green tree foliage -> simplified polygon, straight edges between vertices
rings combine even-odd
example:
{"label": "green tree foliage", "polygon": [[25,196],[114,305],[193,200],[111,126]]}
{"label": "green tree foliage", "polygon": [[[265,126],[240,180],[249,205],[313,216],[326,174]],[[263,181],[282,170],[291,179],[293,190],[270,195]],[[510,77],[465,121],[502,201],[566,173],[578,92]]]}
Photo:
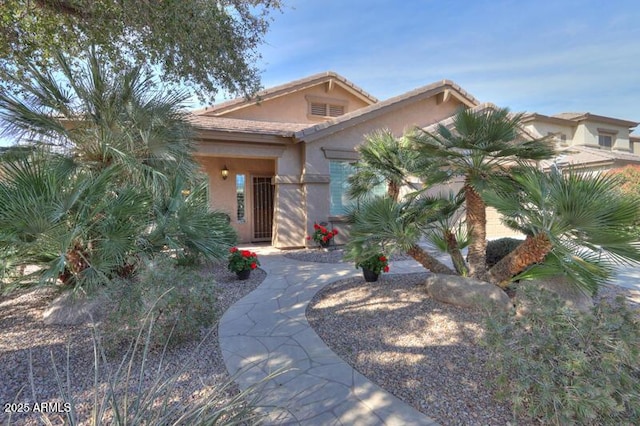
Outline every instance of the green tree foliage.
{"label": "green tree foliage", "polygon": [[[433,273],[454,273],[423,250],[417,243],[423,238],[450,254],[456,273],[465,276],[473,274],[504,288],[519,273],[521,278],[560,274],[566,275],[585,291],[594,292],[609,277],[616,264],[636,264],[640,259],[640,250],[630,226],[638,216],[639,199],[621,196],[617,189],[621,181],[609,175],[591,176],[546,174],[534,168],[530,160],[546,158],[553,152],[547,140],[532,140],[521,134],[519,124],[521,116],[509,114],[506,109],[480,111],[461,111],[454,117],[452,129],[440,125],[435,132],[416,130],[406,136],[413,144],[391,144],[398,150],[391,156],[395,161],[370,161],[369,158],[386,158],[388,144],[380,146],[367,139],[361,151],[369,153],[365,159],[367,173],[389,180],[388,176],[403,176],[398,182],[408,182],[404,174],[417,176],[426,183],[424,188],[408,193],[399,201],[389,198],[366,200],[351,214],[350,257],[357,261],[376,252],[406,251]],[[528,237],[488,270],[486,264],[486,223],[485,210],[488,205],[498,209],[507,225]],[[425,195],[434,188],[428,185],[450,183],[457,178],[463,188],[456,194]],[[468,239],[458,228],[461,216],[465,216],[469,242],[468,264],[459,252]],[[402,150],[412,150],[411,161],[402,163],[395,160],[403,157]],[[360,179],[352,179],[352,195],[360,194]],[[385,169],[384,173],[374,173],[378,169]]]}
{"label": "green tree foliage", "polygon": [[[51,282],[59,278],[67,284],[88,285],[105,282],[116,276],[127,276],[136,270],[140,254],[172,249],[182,261],[192,262],[199,257],[222,258],[237,237],[222,214],[208,211],[204,187],[198,184],[197,164],[192,156],[192,132],[180,107],[181,96],[159,93],[138,66],[112,75],[96,51],[80,73],[63,73],[64,79],[56,78],[48,71],[33,65],[25,82],[14,82],[22,87],[22,95],[0,94],[0,117],[4,119],[5,131],[29,143],[33,149],[0,163],[0,248],[18,261],[10,264],[37,264],[43,266],[40,279]],[[55,59],[63,70],[68,62],[59,52]]]}
{"label": "green tree foliage", "polygon": [[364,143],[357,148],[361,158],[355,165],[355,173],[348,178],[349,189],[348,195],[354,198],[362,198],[371,194],[375,187],[383,184],[387,186],[387,192],[390,197],[397,201],[400,195],[400,188],[404,185],[411,185],[409,179],[409,172],[415,156],[413,151],[407,148],[405,139],[396,138],[388,129],[374,132],[366,136]]}
{"label": "green tree foliage", "polygon": [[[606,174],[594,176],[576,173],[561,174],[556,172],[547,173],[531,168],[514,171],[509,182],[504,182],[495,193],[487,192],[484,197],[504,216],[503,222],[508,226],[527,235],[527,240],[499,262],[490,270],[495,283],[501,283],[535,263],[541,262],[529,270],[528,275],[551,275],[564,274],[585,290],[592,293],[609,277],[616,264],[636,264],[640,259],[640,246],[631,228],[640,211],[640,199],[624,196],[618,191],[621,181],[618,177]],[[537,244],[546,240],[550,244]]]}
{"label": "green tree foliage", "polygon": [[487,108],[481,111],[461,110],[454,117],[451,128],[440,124],[434,132],[416,129],[408,135],[424,162],[428,164],[427,170],[432,171],[436,170],[441,173],[424,173],[424,177],[431,183],[437,183],[457,178],[463,179],[463,191],[465,199],[466,221],[470,236],[469,253],[468,257],[470,275],[477,278],[486,278],[486,205],[482,198],[482,192],[497,178],[508,173],[508,169],[518,162],[550,158],[555,152],[547,139],[533,139],[521,136],[521,114],[511,114],[508,109]]}
{"label": "green tree foliage", "polygon": [[82,57],[88,46],[95,45],[118,67],[146,64],[162,71],[164,81],[191,85],[201,97],[208,95],[211,100],[219,88],[235,93],[250,94],[256,91],[259,85],[256,48],[261,43],[268,28],[270,12],[281,8],[280,0],[167,0],[155,1],[121,0],[0,0],[0,81],[11,83],[10,76],[22,73],[27,63],[45,66],[58,65],[51,59],[59,49],[74,57]]}

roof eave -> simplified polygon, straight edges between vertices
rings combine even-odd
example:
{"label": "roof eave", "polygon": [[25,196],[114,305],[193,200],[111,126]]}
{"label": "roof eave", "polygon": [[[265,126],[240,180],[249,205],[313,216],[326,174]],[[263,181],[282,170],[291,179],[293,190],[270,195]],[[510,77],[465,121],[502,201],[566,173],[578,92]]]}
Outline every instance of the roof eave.
{"label": "roof eave", "polygon": [[205,115],[220,116],[232,112],[269,100],[275,99],[296,92],[323,84],[338,84],[344,89],[364,102],[370,105],[377,103],[378,99],[345,78],[334,72],[330,71],[271,88],[258,93],[254,98],[250,99],[237,98],[213,107],[209,107],[195,111],[194,114]]}
{"label": "roof eave", "polygon": [[[377,118],[382,115],[400,108],[409,103],[413,103],[442,94],[448,96],[452,96],[465,105],[469,107],[475,107],[480,105],[478,101],[462,89],[456,84],[448,80],[444,80],[435,86],[436,83],[425,87],[426,90],[416,92],[415,90],[368,107],[363,108],[341,117],[295,132],[294,136],[296,140],[300,141],[311,142],[362,122]],[[384,103],[391,101],[388,105]],[[413,92],[417,93],[410,95]],[[397,101],[392,101],[397,98]]]}
{"label": "roof eave", "polygon": [[223,141],[246,142],[276,145],[287,145],[293,143],[293,133],[287,133],[279,135],[273,135],[255,132],[248,132],[230,131],[196,128],[198,139],[205,141]]}

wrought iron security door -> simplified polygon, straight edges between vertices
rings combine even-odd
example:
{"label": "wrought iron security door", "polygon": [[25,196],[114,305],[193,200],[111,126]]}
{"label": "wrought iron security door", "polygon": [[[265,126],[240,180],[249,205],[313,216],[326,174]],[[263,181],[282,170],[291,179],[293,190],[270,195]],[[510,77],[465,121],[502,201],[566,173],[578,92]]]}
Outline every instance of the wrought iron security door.
{"label": "wrought iron security door", "polygon": [[272,237],[273,209],[274,190],[271,177],[262,177],[252,176],[253,202],[253,241],[271,241]]}

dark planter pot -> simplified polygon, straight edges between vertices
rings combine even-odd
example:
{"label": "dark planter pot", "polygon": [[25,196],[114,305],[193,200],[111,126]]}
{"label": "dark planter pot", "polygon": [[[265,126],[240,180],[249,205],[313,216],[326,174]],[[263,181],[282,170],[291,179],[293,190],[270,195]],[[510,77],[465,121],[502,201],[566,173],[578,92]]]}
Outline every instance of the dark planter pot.
{"label": "dark planter pot", "polygon": [[237,272],[236,273],[238,280],[246,280],[250,277],[251,271],[251,270],[247,269],[249,270],[245,270]]}
{"label": "dark planter pot", "polygon": [[321,248],[328,248],[331,242],[331,240],[325,242],[324,241],[320,241],[320,244]]}
{"label": "dark planter pot", "polygon": [[366,282],[375,282],[378,280],[379,276],[379,275],[368,269],[364,268],[362,268],[363,274],[364,277]]}

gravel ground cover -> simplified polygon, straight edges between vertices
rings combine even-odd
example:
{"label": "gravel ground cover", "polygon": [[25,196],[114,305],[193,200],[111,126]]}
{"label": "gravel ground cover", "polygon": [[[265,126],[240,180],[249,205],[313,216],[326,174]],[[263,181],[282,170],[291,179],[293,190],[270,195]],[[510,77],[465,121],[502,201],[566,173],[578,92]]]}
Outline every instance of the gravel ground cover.
{"label": "gravel ground cover", "polygon": [[[534,424],[522,419],[514,419],[507,405],[496,402],[492,397],[493,388],[488,384],[492,374],[485,365],[486,352],[478,343],[484,332],[482,313],[437,302],[429,298],[423,284],[429,273],[402,275],[383,275],[377,283],[366,283],[363,278],[345,279],[329,285],[314,297],[307,310],[307,317],[313,328],[334,352],[371,380],[443,425],[481,425]],[[606,286],[600,295],[611,300],[618,293],[640,300],[639,295],[616,286]]]}
{"label": "gravel ground cover", "polygon": [[[0,390],[0,425],[6,422],[5,404],[13,402],[27,404],[47,402],[61,402],[52,365],[54,359],[61,375],[66,381],[67,349],[69,353],[69,371],[72,394],[78,403],[81,416],[88,416],[92,405],[94,360],[92,332],[88,326],[48,326],[43,324],[41,315],[55,295],[53,288],[39,288],[0,298]],[[205,340],[187,343],[165,353],[162,362],[175,370],[185,362],[191,363],[186,376],[180,378],[176,400],[183,402],[200,395],[207,394],[217,384],[226,383],[230,378],[228,374],[218,345],[217,330],[215,326],[208,330],[200,330]],[[216,310],[219,316],[236,301],[256,288],[266,278],[266,273],[259,269],[252,272],[250,279],[238,282],[235,275],[226,270],[226,264],[210,264],[202,268],[202,273],[211,277],[217,284],[219,290]],[[13,415],[11,420],[17,424],[41,424],[36,414],[25,415]],[[152,372],[160,362],[161,354],[156,352],[149,355],[146,371]],[[114,371],[121,359],[121,355],[115,355],[105,367]],[[29,379],[29,357],[32,361],[33,371],[34,396]],[[52,415],[53,424],[62,424],[62,416]],[[235,388],[227,392],[238,392]]]}

